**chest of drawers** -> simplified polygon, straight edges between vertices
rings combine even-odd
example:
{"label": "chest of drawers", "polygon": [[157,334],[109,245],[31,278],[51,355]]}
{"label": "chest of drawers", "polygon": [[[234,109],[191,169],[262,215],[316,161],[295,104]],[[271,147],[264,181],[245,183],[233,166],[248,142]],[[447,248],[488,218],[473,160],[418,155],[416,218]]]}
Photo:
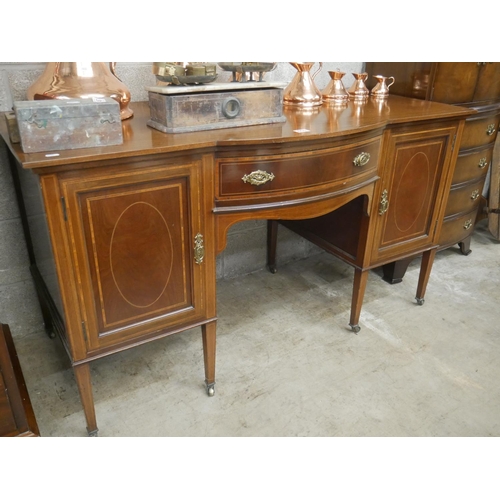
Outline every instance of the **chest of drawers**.
{"label": "chest of drawers", "polygon": [[[391,87],[391,93],[433,101],[468,107],[477,112],[467,119],[460,144],[456,170],[450,189],[449,204],[446,209],[444,226],[440,243],[440,250],[457,244],[465,255],[469,254],[471,234],[477,221],[486,216],[484,212],[487,205],[498,206],[498,200],[487,200],[488,192],[483,193],[487,174],[490,168],[495,141],[498,133],[500,121],[500,63],[469,62],[461,63],[439,62],[430,63],[420,62],[403,62],[398,63],[372,62],[366,64],[366,70],[370,75],[381,74],[395,76],[395,83]],[[492,176],[498,184],[498,172],[494,171]],[[499,196],[496,189],[489,192]]]}

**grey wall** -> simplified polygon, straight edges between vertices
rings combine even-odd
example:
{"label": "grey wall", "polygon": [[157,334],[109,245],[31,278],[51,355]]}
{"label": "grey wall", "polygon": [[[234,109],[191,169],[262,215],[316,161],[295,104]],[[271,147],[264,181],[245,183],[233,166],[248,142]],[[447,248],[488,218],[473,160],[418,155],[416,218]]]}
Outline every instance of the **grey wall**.
{"label": "grey wall", "polygon": [[[14,337],[28,334],[43,329],[43,323],[29,269],[29,262],[13,185],[5,149],[0,145],[0,322],[9,324]],[[233,226],[228,233],[227,247],[217,260],[217,279],[225,279],[263,269],[266,262],[266,228],[265,221],[248,221]],[[46,63],[22,62],[0,63],[0,111],[10,110],[14,101],[26,99],[26,90],[41,75]],[[146,101],[148,97],[145,87],[155,84],[155,78],[152,72],[152,62],[123,62],[116,65],[117,74],[130,90],[133,102]],[[313,245],[283,228],[280,231],[280,263],[302,258],[318,251]],[[357,72],[363,69],[363,62],[332,62],[323,64],[323,68],[315,79],[319,88],[325,87],[329,80],[328,70],[339,69],[346,72],[343,83],[347,86],[353,82],[352,72]],[[278,64],[274,71],[266,75],[266,81],[290,82],[297,71],[286,62]],[[230,77],[229,73],[220,71],[218,81],[229,81]],[[319,65],[314,65],[313,72],[317,69]]]}

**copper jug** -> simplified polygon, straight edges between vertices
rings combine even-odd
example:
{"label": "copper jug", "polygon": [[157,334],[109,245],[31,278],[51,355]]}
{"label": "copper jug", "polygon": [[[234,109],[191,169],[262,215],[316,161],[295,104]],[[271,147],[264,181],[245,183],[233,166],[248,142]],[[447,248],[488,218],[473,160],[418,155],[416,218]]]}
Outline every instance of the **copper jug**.
{"label": "copper jug", "polygon": [[369,91],[366,86],[365,82],[368,76],[368,73],[351,73],[355,78],[354,82],[348,91],[350,97],[356,100],[363,100],[367,99],[369,95]]}
{"label": "copper jug", "polygon": [[285,89],[283,97],[283,104],[306,108],[310,108],[322,105],[322,97],[321,93],[314,82],[314,78],[322,68],[323,63],[319,63],[319,69],[311,76],[310,71],[315,62],[291,62],[290,64],[298,71],[290,83]]}
{"label": "copper jug", "polygon": [[131,98],[130,91],[116,75],[115,70],[116,63],[94,62],[49,62],[41,76],[29,88],[27,92],[27,100],[57,99],[99,97],[110,97],[116,100],[120,106],[120,115],[122,120],[132,117],[133,112],[128,106]]}
{"label": "copper jug", "polygon": [[349,99],[349,95],[346,90],[342,82],[342,77],[346,74],[338,69],[335,71],[328,71],[331,78],[330,82],[327,85],[323,90],[322,93],[323,100],[327,103],[338,104],[346,104]]}
{"label": "copper jug", "polygon": [[[371,91],[371,95],[375,97],[382,98],[389,96],[389,87],[395,82],[395,78],[393,76],[387,77],[380,75],[375,75],[373,77],[379,81]],[[387,84],[386,81],[392,79],[391,83]]]}

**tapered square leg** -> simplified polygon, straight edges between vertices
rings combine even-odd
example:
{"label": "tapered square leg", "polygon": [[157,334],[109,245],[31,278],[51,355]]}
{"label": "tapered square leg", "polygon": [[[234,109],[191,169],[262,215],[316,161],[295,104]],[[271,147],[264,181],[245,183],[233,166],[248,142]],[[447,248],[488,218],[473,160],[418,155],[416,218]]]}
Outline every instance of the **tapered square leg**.
{"label": "tapered square leg", "polygon": [[353,291],[351,305],[351,313],[349,326],[356,333],[360,331],[359,321],[362,305],[367,283],[368,275],[368,270],[355,269],[354,275],[353,286]]}
{"label": "tapered square leg", "polygon": [[202,325],[203,353],[204,353],[205,381],[208,395],[213,397],[215,390],[215,372],[216,350],[216,321],[214,321],[209,323]]}
{"label": "tapered square leg", "polygon": [[98,435],[98,430],[96,422],[95,408],[94,404],[89,363],[86,363],[74,366],[73,368],[85,416],[87,424],[87,431],[90,436],[94,437]]}
{"label": "tapered square leg", "polygon": [[277,247],[278,225],[278,220],[268,220],[267,225],[267,263],[269,271],[274,274],[277,270],[276,265],[276,251]]}
{"label": "tapered square leg", "polygon": [[417,287],[416,299],[418,304],[423,305],[424,301],[424,297],[426,289],[429,279],[432,267],[435,257],[437,249],[433,249],[423,253],[419,276],[419,279]]}

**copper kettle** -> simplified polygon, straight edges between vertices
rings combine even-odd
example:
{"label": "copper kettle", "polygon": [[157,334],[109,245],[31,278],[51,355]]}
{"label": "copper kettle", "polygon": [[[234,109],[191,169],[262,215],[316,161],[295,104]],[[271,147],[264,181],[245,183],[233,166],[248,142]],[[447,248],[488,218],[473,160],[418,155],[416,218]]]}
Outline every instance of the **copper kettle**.
{"label": "copper kettle", "polygon": [[328,71],[331,78],[330,82],[327,85],[323,90],[322,93],[323,100],[327,103],[338,104],[346,104],[349,99],[349,95],[344,86],[342,82],[342,78],[346,74],[338,69],[335,71]]}
{"label": "copper kettle", "polygon": [[363,100],[367,99],[369,95],[369,91],[366,86],[365,82],[368,76],[368,73],[352,73],[355,79],[354,83],[351,86],[348,91],[349,95],[355,100]]}
{"label": "copper kettle", "polygon": [[[371,91],[372,96],[381,98],[389,96],[389,87],[394,84],[395,80],[393,76],[386,77],[381,75],[374,75],[373,78],[377,79],[377,83]],[[393,80],[389,84],[385,83],[389,80]]]}
{"label": "copper kettle", "polygon": [[133,112],[128,106],[131,99],[130,91],[116,75],[115,70],[116,63],[94,62],[49,62],[41,76],[29,88],[27,92],[27,100],[58,99],[96,97],[110,97],[118,101],[120,108],[120,116],[122,120],[132,117]]}
{"label": "copper kettle", "polygon": [[322,97],[321,93],[314,82],[314,78],[322,68],[323,63],[319,63],[319,69],[311,76],[310,71],[315,62],[291,62],[290,64],[298,71],[292,80],[285,90],[283,97],[283,104],[306,108],[310,108],[322,105]]}

